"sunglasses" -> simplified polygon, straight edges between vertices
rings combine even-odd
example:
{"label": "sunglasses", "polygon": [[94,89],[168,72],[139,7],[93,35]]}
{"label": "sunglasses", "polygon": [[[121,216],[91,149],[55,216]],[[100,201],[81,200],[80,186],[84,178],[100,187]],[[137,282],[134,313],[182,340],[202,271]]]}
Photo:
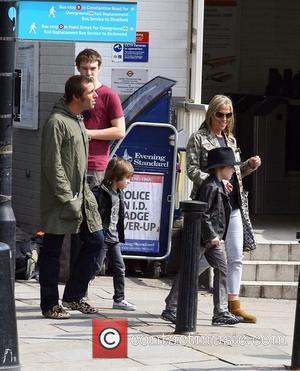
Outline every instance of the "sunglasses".
{"label": "sunglasses", "polygon": [[227,119],[231,119],[233,115],[233,113],[232,112],[226,113],[220,112],[216,112],[215,115],[217,118],[222,118],[226,117]]}

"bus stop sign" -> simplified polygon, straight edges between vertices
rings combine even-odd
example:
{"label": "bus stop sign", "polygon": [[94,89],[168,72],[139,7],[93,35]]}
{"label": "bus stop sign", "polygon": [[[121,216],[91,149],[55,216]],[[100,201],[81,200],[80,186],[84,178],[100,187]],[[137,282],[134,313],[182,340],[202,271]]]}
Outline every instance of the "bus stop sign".
{"label": "bus stop sign", "polygon": [[20,1],[18,15],[18,38],[22,40],[70,41],[75,42],[136,42],[136,37],[137,3],[115,2],[87,2],[33,1]]}

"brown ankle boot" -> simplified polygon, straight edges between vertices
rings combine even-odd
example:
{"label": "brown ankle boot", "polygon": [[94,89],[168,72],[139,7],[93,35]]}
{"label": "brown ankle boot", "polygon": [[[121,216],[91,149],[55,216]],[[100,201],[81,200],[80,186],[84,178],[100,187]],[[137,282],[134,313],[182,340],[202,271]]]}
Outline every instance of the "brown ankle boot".
{"label": "brown ankle boot", "polygon": [[241,322],[252,323],[256,323],[257,320],[255,316],[245,311],[245,310],[241,308],[240,300],[235,300],[233,301],[229,301],[228,304],[229,311],[236,316],[242,317]]}

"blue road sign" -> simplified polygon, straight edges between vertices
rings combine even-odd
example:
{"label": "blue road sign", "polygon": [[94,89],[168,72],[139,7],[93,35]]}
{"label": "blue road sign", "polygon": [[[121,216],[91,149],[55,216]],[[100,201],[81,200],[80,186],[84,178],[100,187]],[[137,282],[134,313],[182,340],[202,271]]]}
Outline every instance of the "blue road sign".
{"label": "blue road sign", "polygon": [[18,29],[18,38],[26,40],[37,40],[97,42],[134,42],[136,39],[136,29],[137,7],[137,3],[124,3],[120,2],[116,3],[104,2],[71,2],[19,1]]}
{"label": "blue road sign", "polygon": [[136,41],[133,43],[122,43],[124,44],[118,43],[113,45],[113,55],[112,57],[114,62],[148,62],[149,58],[149,32],[141,31],[136,32]]}
{"label": "blue road sign", "polygon": [[124,46],[123,58],[123,62],[148,62],[149,56],[149,44],[147,43],[125,43]]}
{"label": "blue road sign", "polygon": [[119,42],[118,44],[115,44],[114,47],[113,46],[115,52],[119,52],[122,51],[122,46]]}

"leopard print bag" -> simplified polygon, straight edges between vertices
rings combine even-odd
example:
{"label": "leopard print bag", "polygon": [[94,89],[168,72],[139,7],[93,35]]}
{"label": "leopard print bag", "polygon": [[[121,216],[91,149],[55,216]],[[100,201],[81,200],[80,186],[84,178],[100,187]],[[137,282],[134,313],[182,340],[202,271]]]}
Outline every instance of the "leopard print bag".
{"label": "leopard print bag", "polygon": [[243,225],[243,251],[250,251],[256,249],[256,242],[253,229],[249,215],[248,195],[248,191],[243,191],[241,194],[241,213]]}

